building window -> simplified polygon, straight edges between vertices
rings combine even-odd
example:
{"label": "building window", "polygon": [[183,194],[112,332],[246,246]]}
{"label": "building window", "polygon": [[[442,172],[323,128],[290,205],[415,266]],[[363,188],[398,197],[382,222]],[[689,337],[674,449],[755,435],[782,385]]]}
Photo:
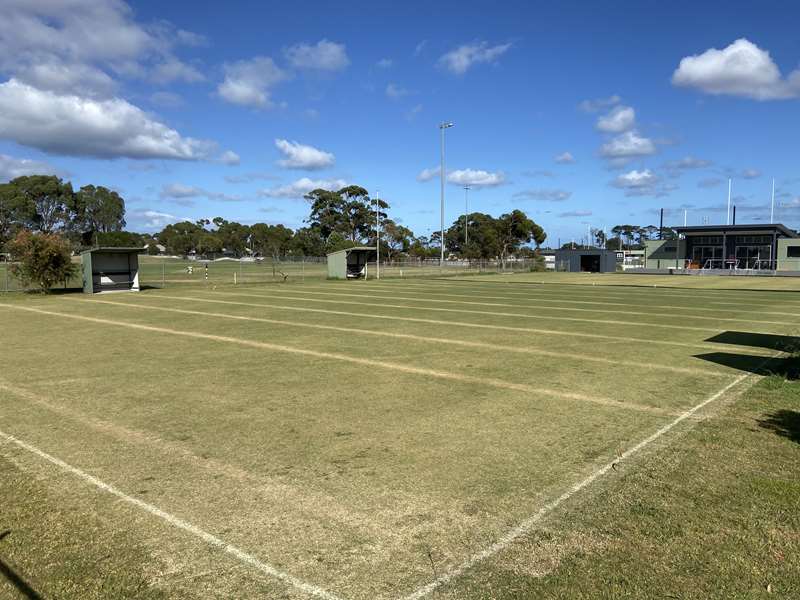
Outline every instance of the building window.
{"label": "building window", "polygon": [[787,257],[792,258],[800,258],[800,246],[788,246],[787,249]]}

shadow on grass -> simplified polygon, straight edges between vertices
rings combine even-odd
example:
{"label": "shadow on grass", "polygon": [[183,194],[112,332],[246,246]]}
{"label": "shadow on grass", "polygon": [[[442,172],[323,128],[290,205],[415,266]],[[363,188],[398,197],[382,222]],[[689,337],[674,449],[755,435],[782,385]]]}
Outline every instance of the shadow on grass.
{"label": "shadow on grass", "polygon": [[786,379],[793,380],[800,379],[800,356],[793,356],[785,358],[774,358],[742,354],[719,352],[694,355],[697,358],[742,371],[765,376],[776,375]]}
{"label": "shadow on grass", "polygon": [[759,426],[763,428],[771,431],[796,443],[800,443],[800,412],[791,410],[781,409],[767,415],[762,419],[758,420]]}
{"label": "shadow on grass", "polygon": [[705,340],[706,342],[772,349],[787,352],[795,352],[800,350],[800,337],[795,336],[772,334],[732,331],[726,331]]}
{"label": "shadow on grass", "polygon": [[727,331],[704,340],[708,342],[769,349],[792,354],[787,357],[768,357],[728,352],[713,352],[695,355],[694,357],[727,367],[760,375],[775,375],[791,380],[800,379],[800,337],[788,335]]}
{"label": "shadow on grass", "polygon": [[[43,597],[27,582],[8,564],[0,557],[0,573],[10,584],[14,586],[21,595],[29,600],[43,600]],[[0,533],[0,540],[8,536],[12,531],[6,530]]]}

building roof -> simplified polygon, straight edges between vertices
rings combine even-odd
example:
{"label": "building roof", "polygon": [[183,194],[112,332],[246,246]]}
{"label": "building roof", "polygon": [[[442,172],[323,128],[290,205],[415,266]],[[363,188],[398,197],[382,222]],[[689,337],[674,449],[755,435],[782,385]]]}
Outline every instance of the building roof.
{"label": "building roof", "polygon": [[781,236],[792,238],[800,237],[795,231],[782,224],[739,224],[735,225],[709,225],[695,226],[675,227],[674,230],[680,234],[731,233],[738,234],[736,233],[769,234],[776,233]]}
{"label": "building roof", "polygon": [[129,254],[141,254],[145,252],[145,248],[119,247],[99,247],[86,250],[81,252],[81,255],[97,253],[106,253]]}
{"label": "building roof", "polygon": [[598,255],[607,254],[616,254],[616,250],[607,249],[599,248],[589,248],[587,249],[558,249],[553,252],[556,254],[594,254]]}
{"label": "building roof", "polygon": [[377,247],[366,247],[356,246],[354,247],[348,248],[340,250],[326,254],[329,256],[341,253],[349,254],[353,251],[368,251],[377,252]]}

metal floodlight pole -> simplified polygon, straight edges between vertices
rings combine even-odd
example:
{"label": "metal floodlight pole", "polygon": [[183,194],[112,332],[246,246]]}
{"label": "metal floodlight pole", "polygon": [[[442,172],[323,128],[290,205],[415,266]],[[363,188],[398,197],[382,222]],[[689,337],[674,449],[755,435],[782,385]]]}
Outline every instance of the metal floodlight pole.
{"label": "metal floodlight pole", "polygon": [[376,190],[376,247],[377,251],[376,258],[376,279],[380,279],[380,215],[379,198],[380,194],[379,190]]}
{"label": "metal floodlight pole", "polygon": [[774,224],[774,211],[775,189],[775,180],[773,177],[772,182],[772,188],[771,203],[770,220],[770,224]]}
{"label": "metal floodlight pole", "polygon": [[468,243],[468,216],[469,212],[468,207],[468,191],[472,188],[468,185],[464,185],[465,195],[465,247]]}
{"label": "metal floodlight pole", "polygon": [[726,225],[730,225],[731,200],[731,191],[732,181],[729,177],[728,186],[727,211]]}
{"label": "metal floodlight pole", "polygon": [[440,175],[440,232],[441,236],[440,243],[441,247],[440,268],[444,265],[445,251],[444,224],[445,190],[446,169],[445,168],[445,130],[454,126],[453,122],[443,122],[439,125],[441,136]]}

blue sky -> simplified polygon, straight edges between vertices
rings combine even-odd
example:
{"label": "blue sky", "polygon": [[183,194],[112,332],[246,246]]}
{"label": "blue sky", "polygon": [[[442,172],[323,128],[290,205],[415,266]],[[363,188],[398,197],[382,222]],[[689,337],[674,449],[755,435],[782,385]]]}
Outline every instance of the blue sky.
{"label": "blue sky", "polygon": [[665,207],[669,224],[709,222],[724,222],[729,176],[740,222],[768,220],[772,178],[776,178],[776,220],[800,228],[800,101],[800,38],[796,33],[800,6],[791,2],[736,3],[644,2],[477,2],[225,3],[151,2],[0,0],[5,17],[0,24],[0,181],[31,172],[53,172],[69,178],[77,186],[93,183],[118,189],[127,201],[129,230],[156,231],[173,220],[220,216],[248,223],[263,221],[299,227],[308,210],[301,194],[310,187],[356,183],[379,193],[392,205],[391,215],[423,236],[439,227],[439,121],[456,123],[447,133],[447,224],[464,209],[464,184],[470,184],[470,209],[497,214],[519,207],[545,227],[551,242],[584,236],[587,226],[609,228],[617,223],[657,224],[659,208]]}

